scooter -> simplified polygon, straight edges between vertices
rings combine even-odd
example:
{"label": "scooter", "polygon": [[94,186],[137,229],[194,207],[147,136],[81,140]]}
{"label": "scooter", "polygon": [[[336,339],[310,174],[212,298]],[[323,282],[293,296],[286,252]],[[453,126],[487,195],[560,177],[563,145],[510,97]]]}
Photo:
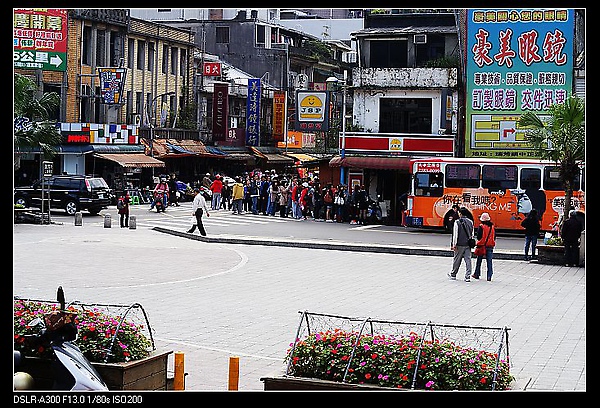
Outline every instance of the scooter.
{"label": "scooter", "polygon": [[154,198],[155,207],[157,211],[157,213],[164,212],[165,212],[165,208],[163,199],[164,195],[164,193],[162,192],[159,192],[155,193]]}
{"label": "scooter", "polygon": [[[29,323],[30,327],[40,326],[40,331],[36,334],[26,336],[25,341],[29,347],[51,347],[54,353],[54,358],[52,362],[53,376],[52,390],[92,391],[108,391],[108,387],[97,371],[82,353],[78,347],[70,341],[77,339],[77,328],[75,322],[76,313],[65,310],[65,301],[63,288],[59,286],[57,293],[57,299],[60,304],[60,309],[45,314],[43,318],[36,318]],[[27,359],[20,351],[14,350],[14,356],[15,368],[24,369],[14,374],[14,386],[15,390],[33,389],[35,386],[33,378],[26,372],[27,366]]]}
{"label": "scooter", "polygon": [[368,199],[367,220],[369,224],[378,224],[382,222],[382,210],[378,200],[374,200],[369,197]]}

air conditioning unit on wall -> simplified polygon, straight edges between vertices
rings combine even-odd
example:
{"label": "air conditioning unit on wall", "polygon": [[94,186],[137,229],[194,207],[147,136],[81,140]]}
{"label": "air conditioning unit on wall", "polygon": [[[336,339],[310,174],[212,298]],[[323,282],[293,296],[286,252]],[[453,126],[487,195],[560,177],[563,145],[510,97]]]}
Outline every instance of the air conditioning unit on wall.
{"label": "air conditioning unit on wall", "polygon": [[427,42],[427,34],[414,34],[413,38],[413,42],[416,44],[426,44]]}

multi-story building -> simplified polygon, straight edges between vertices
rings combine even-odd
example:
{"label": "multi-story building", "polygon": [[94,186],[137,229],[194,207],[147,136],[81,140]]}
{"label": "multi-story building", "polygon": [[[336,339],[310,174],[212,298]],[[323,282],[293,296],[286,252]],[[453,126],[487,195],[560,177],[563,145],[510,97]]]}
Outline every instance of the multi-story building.
{"label": "multi-story building", "polygon": [[394,220],[401,218],[396,210],[398,198],[407,191],[409,179],[408,167],[409,161],[413,156],[442,155],[453,156],[457,127],[456,113],[458,108],[459,66],[459,46],[455,19],[453,13],[421,14],[417,13],[397,14],[376,14],[366,13],[364,28],[352,33],[353,40],[357,42],[358,58],[358,67],[353,68],[351,76],[343,86],[353,98],[351,120],[340,140],[341,155],[334,157],[329,163],[331,167],[341,168],[342,183],[349,185],[365,185],[372,197],[379,197],[384,201],[389,219]]}
{"label": "multi-story building", "polygon": [[[43,91],[55,91],[61,96],[61,107],[58,120],[63,139],[55,159],[55,172],[74,174],[100,174],[117,189],[126,185],[141,186],[144,170],[164,169],[164,162],[147,155],[140,141],[140,126],[172,126],[179,110],[192,99],[192,60],[195,48],[194,39],[189,31],[131,18],[127,9],[50,9],[46,11],[34,9],[15,9],[15,33],[24,46],[15,48],[15,54],[24,55],[23,62],[15,63],[15,72],[35,78]],[[22,40],[37,32],[48,38],[62,39],[64,52],[56,55],[65,59],[64,64],[57,67],[25,62],[29,53],[42,60],[47,51],[37,50]],[[41,155],[33,150],[20,154],[20,172],[29,174],[29,180],[21,178],[25,183],[39,176]],[[144,183],[151,183],[152,179],[147,177]]]}

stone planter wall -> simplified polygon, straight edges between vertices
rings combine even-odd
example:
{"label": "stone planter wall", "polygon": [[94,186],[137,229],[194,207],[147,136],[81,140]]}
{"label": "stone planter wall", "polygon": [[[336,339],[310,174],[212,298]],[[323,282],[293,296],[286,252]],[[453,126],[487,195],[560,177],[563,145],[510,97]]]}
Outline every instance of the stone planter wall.
{"label": "stone planter wall", "polygon": [[[139,360],[123,363],[92,363],[107,385],[110,390],[164,390],[171,389],[167,375],[168,357],[173,351],[153,351],[149,357]],[[53,372],[50,360],[33,357],[27,357],[21,370],[31,374],[35,381],[35,390],[51,390],[53,382]]]}
{"label": "stone planter wall", "polygon": [[560,265],[564,265],[564,246],[552,245],[536,245],[537,253],[537,262],[543,264]]}
{"label": "stone planter wall", "polygon": [[260,379],[264,384],[264,391],[291,391],[295,390],[314,391],[340,390],[345,391],[350,391],[354,390],[359,391],[407,391],[401,389],[380,387],[371,385],[350,384],[339,382],[310,378],[295,377],[283,375],[275,377],[264,377]]}

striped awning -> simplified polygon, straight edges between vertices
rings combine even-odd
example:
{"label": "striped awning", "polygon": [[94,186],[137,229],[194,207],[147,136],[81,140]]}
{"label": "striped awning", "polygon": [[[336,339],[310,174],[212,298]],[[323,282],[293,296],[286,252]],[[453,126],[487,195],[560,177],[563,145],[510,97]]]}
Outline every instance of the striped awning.
{"label": "striped awning", "polygon": [[307,154],[299,153],[286,153],[286,155],[291,157],[297,160],[302,162],[302,163],[319,161],[319,158]]}
{"label": "striped awning", "polygon": [[336,156],[329,161],[329,167],[345,167],[369,169],[384,169],[409,170],[411,157],[361,157],[347,156],[343,158],[339,156]]}
{"label": "striped awning", "polygon": [[121,166],[127,168],[142,168],[161,167],[165,167],[165,163],[162,161],[146,155],[142,153],[94,153],[94,157],[106,159],[117,163]]}

